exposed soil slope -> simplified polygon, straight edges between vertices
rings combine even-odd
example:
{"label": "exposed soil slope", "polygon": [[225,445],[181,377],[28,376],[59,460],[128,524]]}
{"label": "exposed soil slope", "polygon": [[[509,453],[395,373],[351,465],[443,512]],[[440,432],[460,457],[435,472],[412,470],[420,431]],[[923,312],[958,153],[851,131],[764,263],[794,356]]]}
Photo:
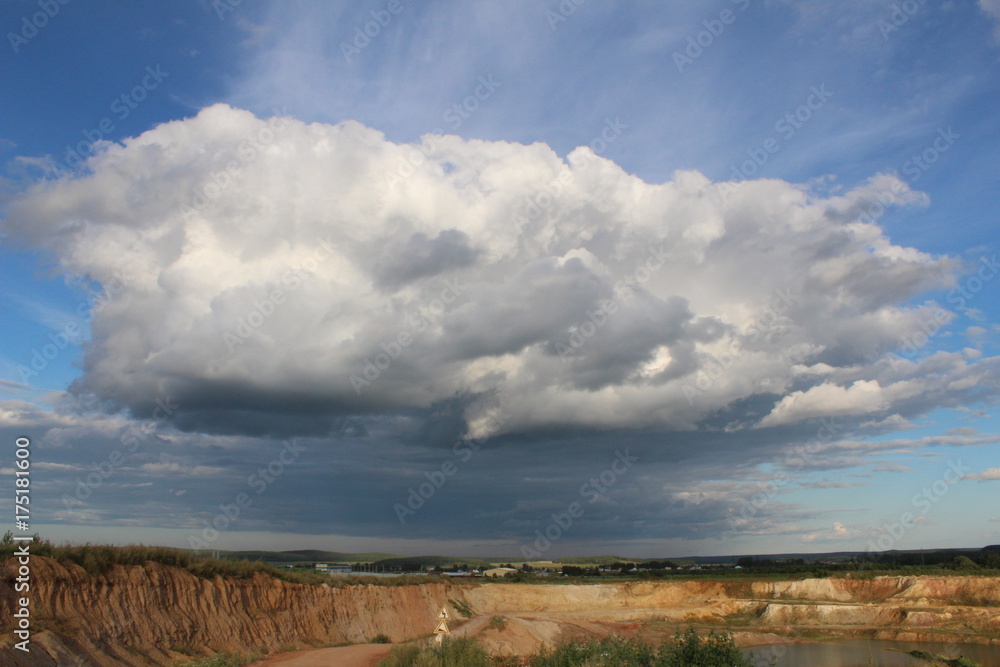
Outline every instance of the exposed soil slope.
{"label": "exposed soil slope", "polygon": [[[102,576],[91,576],[75,565],[33,556],[31,601],[33,632],[30,656],[12,648],[11,621],[14,602],[11,561],[0,567],[1,663],[15,665],[163,665],[181,657],[220,651],[267,653],[297,647],[366,642],[380,633],[397,642],[429,635],[436,624],[436,615],[443,605],[450,610],[455,634],[475,634],[492,650],[523,654],[570,637],[601,636],[614,631],[654,639],[684,624],[728,625],[742,643],[760,643],[800,636],[860,636],[895,639],[1000,643],[1000,579],[983,577],[881,577],[864,581],[845,578],[766,582],[667,581],[583,585],[438,583],[415,586],[355,586],[339,588],[296,585],[259,575],[249,579],[201,579],[183,570],[152,563],[143,566],[117,567]],[[458,608],[471,608],[475,618],[467,622]]]}

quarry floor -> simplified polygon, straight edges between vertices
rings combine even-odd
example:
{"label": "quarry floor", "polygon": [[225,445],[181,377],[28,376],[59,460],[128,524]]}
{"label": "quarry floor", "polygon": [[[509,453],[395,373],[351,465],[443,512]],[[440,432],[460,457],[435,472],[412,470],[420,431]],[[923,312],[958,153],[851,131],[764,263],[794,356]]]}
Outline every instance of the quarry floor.
{"label": "quarry floor", "polygon": [[273,656],[263,661],[253,663],[250,667],[327,667],[334,665],[341,667],[374,667],[389,654],[392,646],[381,644],[368,644],[342,647],[304,650],[285,653]]}

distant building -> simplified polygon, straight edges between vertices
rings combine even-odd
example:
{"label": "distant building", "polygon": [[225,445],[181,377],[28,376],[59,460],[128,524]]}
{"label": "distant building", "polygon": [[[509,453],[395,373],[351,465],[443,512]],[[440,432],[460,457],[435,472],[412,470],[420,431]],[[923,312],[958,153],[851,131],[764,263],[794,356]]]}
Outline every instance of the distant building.
{"label": "distant building", "polygon": [[315,571],[325,573],[332,575],[337,574],[350,574],[352,571],[352,565],[348,564],[315,563]]}
{"label": "distant building", "polygon": [[515,568],[499,567],[497,568],[487,569],[482,572],[482,575],[486,577],[503,577],[509,574],[517,573],[519,571]]}

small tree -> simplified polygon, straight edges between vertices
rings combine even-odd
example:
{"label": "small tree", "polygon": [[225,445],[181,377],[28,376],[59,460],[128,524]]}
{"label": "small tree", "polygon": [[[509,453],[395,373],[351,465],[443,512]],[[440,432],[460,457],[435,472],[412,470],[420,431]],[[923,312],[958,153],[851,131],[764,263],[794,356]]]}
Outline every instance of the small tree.
{"label": "small tree", "polygon": [[959,570],[978,569],[978,565],[968,557],[963,555],[961,555],[954,558],[952,565],[954,569]]}
{"label": "small tree", "polygon": [[993,569],[1000,569],[1000,552],[984,550],[981,554],[979,561],[979,564],[983,567]]}

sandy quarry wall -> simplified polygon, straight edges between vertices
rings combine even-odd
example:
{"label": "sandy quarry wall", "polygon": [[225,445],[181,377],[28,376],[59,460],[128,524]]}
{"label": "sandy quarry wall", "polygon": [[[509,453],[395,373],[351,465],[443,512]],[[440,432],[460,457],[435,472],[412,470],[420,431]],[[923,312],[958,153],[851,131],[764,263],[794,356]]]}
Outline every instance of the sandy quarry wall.
{"label": "sandy quarry wall", "polygon": [[[0,664],[73,664],[67,656],[73,653],[88,660],[80,664],[125,665],[166,664],[186,652],[271,650],[282,645],[363,642],[382,632],[395,641],[432,632],[436,614],[448,601],[449,585],[321,587],[291,584],[258,574],[250,579],[202,579],[183,570],[152,563],[143,566],[119,567],[102,576],[91,576],[71,562],[64,565],[46,558],[32,557],[32,595],[33,629],[52,631],[33,637],[32,646],[39,655],[27,661],[8,645],[0,650]],[[5,640],[11,637],[10,621],[15,595],[5,570],[0,605]],[[63,657],[46,662],[41,655],[48,646]]]}
{"label": "sandy quarry wall", "polygon": [[446,605],[455,619],[463,619],[459,609],[466,606],[485,623],[493,615],[511,618],[510,631],[543,628],[545,641],[554,641],[559,627],[611,628],[614,622],[649,621],[726,623],[738,619],[740,627],[760,632],[788,632],[795,628],[841,627],[850,632],[873,632],[882,637],[925,637],[928,630],[962,632],[978,641],[994,641],[1000,636],[1000,579],[981,577],[883,577],[861,580],[844,578],[762,582],[673,581],[575,585],[570,584],[430,583],[422,585],[333,587],[296,585],[259,575],[249,579],[202,579],[183,570],[149,562],[143,566],[119,567],[95,577],[73,564],[32,557],[33,652],[29,657],[12,648],[13,560],[0,565],[0,634],[0,663],[15,665],[163,665],[184,655],[223,651],[272,651],[282,646],[363,642],[383,632],[396,642],[432,632],[438,611]]}

